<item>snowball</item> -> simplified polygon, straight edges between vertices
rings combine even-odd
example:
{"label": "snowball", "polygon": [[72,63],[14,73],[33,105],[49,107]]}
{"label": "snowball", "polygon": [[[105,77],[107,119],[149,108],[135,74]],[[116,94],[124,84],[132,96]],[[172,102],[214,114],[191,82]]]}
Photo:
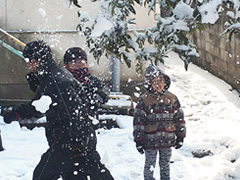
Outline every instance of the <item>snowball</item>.
{"label": "snowball", "polygon": [[51,97],[49,96],[44,95],[38,100],[36,100],[32,102],[32,105],[35,106],[36,110],[42,112],[40,113],[45,113],[49,108],[49,107],[52,102]]}

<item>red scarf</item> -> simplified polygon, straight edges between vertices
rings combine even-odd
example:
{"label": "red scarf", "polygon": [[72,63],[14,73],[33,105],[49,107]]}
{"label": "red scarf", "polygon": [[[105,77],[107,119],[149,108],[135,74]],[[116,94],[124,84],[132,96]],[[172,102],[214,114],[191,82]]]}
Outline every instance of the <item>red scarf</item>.
{"label": "red scarf", "polygon": [[71,69],[69,70],[78,81],[82,83],[87,83],[87,82],[89,79],[90,74],[88,68],[80,68],[76,69]]}

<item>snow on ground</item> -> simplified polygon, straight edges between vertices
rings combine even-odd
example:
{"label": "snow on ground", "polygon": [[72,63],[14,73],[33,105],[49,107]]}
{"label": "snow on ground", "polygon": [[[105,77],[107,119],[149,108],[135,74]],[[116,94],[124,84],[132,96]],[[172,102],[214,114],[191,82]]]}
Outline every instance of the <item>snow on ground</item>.
{"label": "snow on ground", "polygon": [[[187,125],[187,136],[185,139],[184,146],[178,150],[173,149],[173,153],[171,167],[171,174],[172,180],[240,180],[240,135],[239,131],[240,123],[240,107],[239,94],[234,91],[230,91],[231,87],[207,72],[191,64],[188,71],[185,71],[182,63],[175,54],[170,54],[170,58],[167,60],[165,71],[172,79],[170,90],[178,96],[183,108]],[[36,128],[31,131],[24,128],[20,128],[17,122],[7,125],[5,124],[0,116],[0,128],[2,132],[3,143],[6,150],[0,153],[0,180],[30,180],[32,176],[32,172],[39,161],[42,153],[48,148],[43,128]],[[102,129],[97,131],[98,137],[98,150],[101,155],[103,161],[109,169],[116,180],[143,180],[144,155],[140,155],[135,148],[132,135],[132,117],[119,115],[111,115],[119,124],[121,128],[117,129],[106,130]],[[194,157],[192,152],[200,152],[198,151],[207,152],[211,155],[200,158]],[[155,173],[155,178],[159,180],[159,167],[157,166]]]}

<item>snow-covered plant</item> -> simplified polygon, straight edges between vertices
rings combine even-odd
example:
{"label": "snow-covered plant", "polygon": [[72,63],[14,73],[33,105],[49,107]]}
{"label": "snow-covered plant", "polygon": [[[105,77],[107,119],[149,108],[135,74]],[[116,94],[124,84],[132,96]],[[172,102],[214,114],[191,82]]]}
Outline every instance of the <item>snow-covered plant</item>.
{"label": "snow-covered plant", "polygon": [[[131,67],[130,50],[131,49],[135,50],[136,45],[132,39],[130,33],[127,29],[128,25],[134,23],[134,18],[128,18],[131,13],[135,13],[134,6],[134,1],[117,0],[103,0],[99,2],[100,6],[100,10],[98,14],[95,18],[94,22],[91,27],[86,27],[84,30],[84,23],[87,21],[81,19],[78,28],[83,32],[86,37],[87,44],[90,49],[90,53],[92,53],[95,59],[99,62],[100,57],[103,55],[109,56],[113,54],[120,60],[124,60],[128,67]],[[82,11],[79,15],[80,19],[83,13]],[[104,24],[104,27],[101,26]]]}
{"label": "snow-covered plant", "polygon": [[[146,29],[145,33],[148,43],[153,44],[156,49],[151,51],[146,51],[146,47],[142,47],[142,51],[146,53],[138,53],[142,56],[135,57],[138,59],[142,59],[149,60],[156,65],[159,62],[164,62],[164,57],[166,57],[167,53],[172,50],[178,53],[180,57],[185,63],[185,69],[191,61],[199,56],[196,49],[196,46],[190,42],[187,36],[188,33],[199,27],[199,19],[200,14],[195,7],[195,10],[187,4],[181,1],[179,3],[175,2],[175,5],[172,0],[170,5],[166,0],[164,4],[163,1],[160,1],[161,5],[160,8],[165,9],[165,13],[159,14],[156,23],[156,25],[148,29]],[[149,9],[153,9],[153,5],[157,1],[151,1]]]}
{"label": "snow-covered plant", "polygon": [[[158,62],[162,62],[169,51],[173,51],[177,52],[180,58],[184,61],[186,70],[190,62],[199,57],[196,46],[189,40],[188,35],[192,32],[197,29],[203,30],[206,23],[214,24],[222,13],[228,8],[229,14],[228,29],[226,29],[225,33],[230,32],[230,38],[233,33],[239,33],[240,26],[239,21],[239,0],[90,0],[93,2],[98,2],[100,5],[100,9],[91,26],[84,27],[87,18],[83,18],[83,12],[79,13],[80,22],[78,27],[86,37],[86,41],[91,53],[98,61],[102,55],[108,56],[113,54],[121,60],[124,60],[129,67],[131,66],[131,60],[129,55],[131,49],[135,54],[135,58],[138,60],[137,69],[140,70],[144,60],[149,60],[154,64],[158,64]],[[130,15],[136,13],[135,8],[136,3],[148,8],[149,13],[159,6],[160,13],[157,16],[156,22],[154,26],[145,29],[145,31],[140,33],[134,30],[134,38],[128,30],[129,25],[135,23],[134,19],[130,18]],[[101,21],[109,25],[99,31],[99,25]],[[68,0],[80,7],[80,0]]]}
{"label": "snow-covered plant", "polygon": [[227,27],[223,33],[224,34],[229,33],[229,40],[231,40],[233,34],[235,34],[240,37],[240,1],[238,0],[226,0],[223,5],[225,6],[226,14],[228,18],[227,22],[225,22],[225,26]]}

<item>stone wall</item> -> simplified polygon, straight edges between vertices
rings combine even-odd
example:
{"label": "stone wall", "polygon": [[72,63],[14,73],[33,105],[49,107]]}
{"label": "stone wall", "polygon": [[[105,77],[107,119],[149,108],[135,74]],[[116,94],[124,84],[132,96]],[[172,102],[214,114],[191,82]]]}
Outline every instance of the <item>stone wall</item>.
{"label": "stone wall", "polygon": [[200,59],[195,63],[226,82],[231,85],[233,89],[240,91],[240,38],[233,34],[231,41],[229,41],[229,35],[221,35],[224,30],[225,17],[221,17],[215,25],[207,25],[205,30],[201,31],[203,32],[198,31],[191,36],[192,42],[196,44],[199,49]]}

